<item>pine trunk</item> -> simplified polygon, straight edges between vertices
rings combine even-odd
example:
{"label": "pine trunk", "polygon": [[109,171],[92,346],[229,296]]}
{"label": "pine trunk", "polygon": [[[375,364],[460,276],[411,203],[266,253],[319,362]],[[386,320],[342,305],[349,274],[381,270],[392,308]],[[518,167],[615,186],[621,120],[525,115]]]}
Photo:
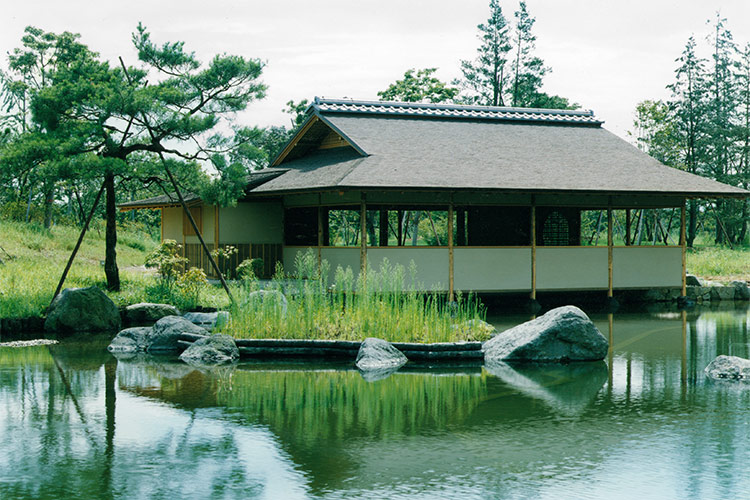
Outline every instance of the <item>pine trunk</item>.
{"label": "pine trunk", "polygon": [[117,241],[116,224],[116,207],[114,177],[113,173],[105,175],[106,209],[105,258],[105,272],[108,290],[113,291],[119,291],[120,287],[119,272],[116,261],[116,245]]}

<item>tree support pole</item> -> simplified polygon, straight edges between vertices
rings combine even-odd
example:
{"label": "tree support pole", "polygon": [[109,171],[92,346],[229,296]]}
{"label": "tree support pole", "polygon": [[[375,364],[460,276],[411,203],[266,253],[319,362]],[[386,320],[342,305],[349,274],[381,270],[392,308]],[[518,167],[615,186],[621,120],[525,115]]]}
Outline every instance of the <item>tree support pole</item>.
{"label": "tree support pole", "polygon": [[95,199],[91,209],[88,215],[78,239],[61,277],[58,285],[51,301],[50,305],[59,294],[62,288],[68,273],[72,265],[74,259],[80,247],[99,202],[102,194],[105,188],[105,183],[103,183]]}
{"label": "tree support pole", "polygon": [[[218,276],[223,287],[231,302],[235,301],[229,289],[225,279],[215,260],[211,254],[193,217],[170,170],[167,165],[166,161],[161,151],[158,153],[164,168],[186,215],[192,227],[202,246],[204,251],[211,263],[214,270]],[[147,124],[147,128],[151,133],[151,127]]]}
{"label": "tree support pole", "polygon": [[[163,152],[159,149],[158,154],[167,175],[177,195],[184,212],[185,213],[209,260],[231,302],[235,301],[229,289],[225,279],[215,260],[211,254],[184,199],[164,157]],[[146,114],[142,113],[143,122],[147,129],[152,140],[159,144],[147,118]],[[121,56],[119,59],[124,72],[129,82],[132,84],[129,74]]]}

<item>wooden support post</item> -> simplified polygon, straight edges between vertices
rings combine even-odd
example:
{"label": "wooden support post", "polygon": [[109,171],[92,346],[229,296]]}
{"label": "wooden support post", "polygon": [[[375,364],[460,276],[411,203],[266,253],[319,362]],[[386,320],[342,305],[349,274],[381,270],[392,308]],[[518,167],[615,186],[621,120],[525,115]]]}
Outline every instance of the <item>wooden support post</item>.
{"label": "wooden support post", "polygon": [[379,240],[378,245],[382,247],[384,246],[388,246],[388,210],[381,208],[379,212]]}
{"label": "wooden support post", "polygon": [[448,298],[450,302],[454,302],[454,249],[453,226],[454,208],[453,203],[450,203],[448,209],[448,234],[449,266],[449,296]]}
{"label": "wooden support post", "polygon": [[74,259],[81,245],[91,220],[97,207],[103,192],[104,192],[106,183],[103,183],[96,197],[89,213],[80,234],[76,244],[67,263],[49,306],[59,294],[62,288],[68,273],[72,265]]}
{"label": "wooden support post", "polygon": [[160,223],[161,239],[162,244],[164,241],[164,208],[160,208]]}
{"label": "wooden support post", "polygon": [[363,192],[361,196],[360,219],[360,256],[361,272],[366,273],[367,261],[367,233],[366,220],[367,216],[366,201],[366,196]]}
{"label": "wooden support post", "polygon": [[681,292],[682,297],[686,297],[686,276],[687,272],[686,263],[686,211],[685,200],[681,206],[680,247],[681,245],[682,262]]}
{"label": "wooden support post", "polygon": [[466,212],[464,208],[456,210],[456,217],[457,221],[456,228],[457,236],[456,241],[456,245],[461,246],[466,246],[466,229],[465,224]]}
{"label": "wooden support post", "polygon": [[608,259],[608,298],[613,298],[613,226],[611,197],[607,209],[607,222],[608,226],[607,231]]}
{"label": "wooden support post", "polygon": [[625,214],[626,218],[625,245],[629,247],[631,240],[631,211],[630,209],[626,209],[626,213]]}
{"label": "wooden support post", "polygon": [[536,282],[537,278],[536,273],[536,256],[537,246],[536,209],[535,198],[532,194],[531,205],[531,232],[531,292],[530,297],[532,300],[536,300]]}
{"label": "wooden support post", "polygon": [[319,270],[321,268],[322,262],[322,247],[324,242],[323,215],[323,209],[319,204],[317,211],[317,257]]}
{"label": "wooden support post", "polygon": [[403,220],[404,214],[403,210],[397,210],[397,246],[403,246],[402,238],[403,240]]}

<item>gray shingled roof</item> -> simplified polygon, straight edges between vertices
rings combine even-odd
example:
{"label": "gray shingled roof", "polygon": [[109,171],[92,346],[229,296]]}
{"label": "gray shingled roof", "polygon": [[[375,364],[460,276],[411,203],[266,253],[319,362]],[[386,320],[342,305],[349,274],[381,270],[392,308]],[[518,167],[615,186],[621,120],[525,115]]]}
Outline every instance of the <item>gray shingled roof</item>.
{"label": "gray shingled roof", "polygon": [[540,192],[657,193],[692,196],[749,196],[750,192],[665,166],[620,138],[602,128],[591,112],[469,107],[448,105],[328,100],[316,99],[309,112],[344,134],[367,154],[363,157],[351,148],[318,151],[282,163],[288,172],[251,190],[250,194],[323,189],[408,189],[412,188],[505,190]]}

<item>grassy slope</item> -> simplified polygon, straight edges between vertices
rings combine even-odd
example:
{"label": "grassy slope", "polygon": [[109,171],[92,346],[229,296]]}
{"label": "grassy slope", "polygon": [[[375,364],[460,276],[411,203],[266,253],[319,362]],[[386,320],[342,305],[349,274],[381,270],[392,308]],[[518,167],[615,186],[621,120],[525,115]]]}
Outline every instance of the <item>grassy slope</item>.
{"label": "grassy slope", "polygon": [[734,250],[722,247],[701,246],[687,251],[687,268],[688,272],[713,281],[722,282],[728,282],[734,280],[750,281],[750,248],[740,248]]}
{"label": "grassy slope", "polygon": [[[6,221],[0,221],[0,245],[5,251],[0,250],[0,258],[5,262],[0,267],[0,318],[40,316],[49,303],[66,263],[81,231],[77,227],[55,226],[49,231],[38,225]],[[148,279],[142,272],[126,269],[130,267],[142,266],[146,256],[158,243],[145,231],[123,229],[118,231],[117,257],[124,291],[110,295],[116,303],[130,303],[142,298],[145,284]],[[86,236],[66,281],[65,287],[97,285],[104,289],[105,283],[103,267],[100,263],[104,258],[104,228],[92,228]],[[9,260],[5,252],[15,258]]]}

